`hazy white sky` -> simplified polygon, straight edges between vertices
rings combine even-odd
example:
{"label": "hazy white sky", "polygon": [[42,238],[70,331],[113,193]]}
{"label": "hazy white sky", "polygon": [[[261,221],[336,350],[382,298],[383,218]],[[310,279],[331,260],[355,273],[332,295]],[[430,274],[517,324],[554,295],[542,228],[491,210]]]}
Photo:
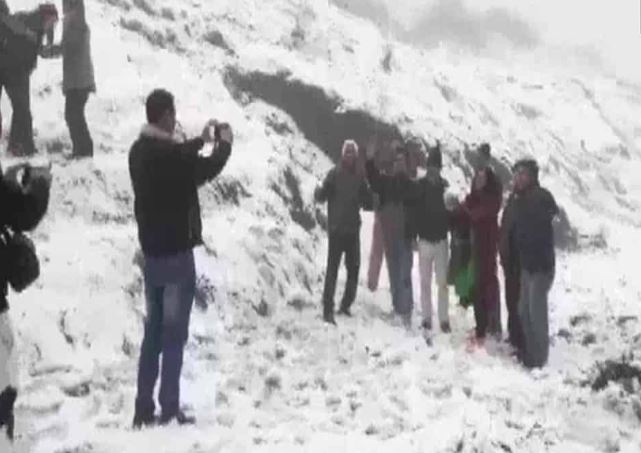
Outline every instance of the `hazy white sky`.
{"label": "hazy white sky", "polygon": [[[499,8],[511,12],[524,21],[529,23],[541,39],[541,46],[551,47],[555,46],[593,48],[599,53],[610,71],[620,76],[641,81],[641,0],[461,0],[464,5],[462,14],[475,16],[495,8]],[[445,1],[449,6],[459,0],[381,0],[386,4],[391,14],[406,26],[411,26],[440,1]]]}

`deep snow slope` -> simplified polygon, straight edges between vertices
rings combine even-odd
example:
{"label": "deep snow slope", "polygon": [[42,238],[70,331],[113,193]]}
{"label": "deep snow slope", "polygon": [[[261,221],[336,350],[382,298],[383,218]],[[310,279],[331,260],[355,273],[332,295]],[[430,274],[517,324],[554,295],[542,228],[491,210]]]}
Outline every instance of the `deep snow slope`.
{"label": "deep snow slope", "polygon": [[[583,382],[591,378],[595,363],[640,349],[640,284],[635,271],[638,258],[641,152],[641,88],[612,80],[458,55],[441,49],[427,52],[389,41],[372,25],[323,2],[238,0],[206,1],[101,0],[88,5],[98,89],[87,110],[98,152],[93,162],[69,162],[69,144],[64,123],[60,62],[42,61],[33,78],[33,110],[41,158],[54,163],[54,186],[50,213],[35,235],[43,266],[40,282],[23,295],[12,295],[12,315],[18,331],[22,391],[18,409],[18,452],[221,452],[268,451],[559,452],[640,451],[640,397],[615,385],[595,394]],[[462,144],[491,140],[497,159],[507,165],[522,156],[533,155],[541,162],[543,183],[553,190],[579,235],[576,249],[561,253],[551,301],[552,348],[549,368],[529,373],[514,364],[500,345],[489,344],[487,352],[465,353],[465,338],[473,317],[452,304],[454,334],[437,336],[429,349],[417,329],[407,333],[385,316],[391,306],[385,285],[374,295],[361,286],[353,320],[342,320],[337,329],[327,329],[319,320],[325,245],[322,211],[311,203],[313,187],[330,167],[332,150],[319,147],[328,115],[313,117],[322,107],[331,113],[359,111],[357,136],[375,121],[446,145],[446,175],[457,192],[463,195],[469,170]],[[201,191],[206,247],[198,251],[199,289],[184,371],[184,400],[200,419],[197,427],[129,431],[144,307],[126,152],[142,126],[144,95],[159,85],[175,92],[180,121],[188,132],[196,134],[207,117],[223,118],[234,126],[237,139],[231,161],[219,180]],[[309,105],[274,101],[273,84],[241,84],[259,74],[278,84],[285,98],[291,86],[308,87]],[[364,216],[362,263],[367,262],[371,217]]]}

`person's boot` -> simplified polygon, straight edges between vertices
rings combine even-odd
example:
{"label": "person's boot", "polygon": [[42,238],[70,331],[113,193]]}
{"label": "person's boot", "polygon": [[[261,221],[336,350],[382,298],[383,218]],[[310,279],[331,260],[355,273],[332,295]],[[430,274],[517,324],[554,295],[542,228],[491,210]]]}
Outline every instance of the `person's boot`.
{"label": "person's boot", "polygon": [[0,427],[6,426],[6,434],[8,439],[12,441],[14,436],[14,425],[15,421],[14,414],[14,406],[17,396],[17,392],[15,388],[11,387],[6,387],[0,395]]}
{"label": "person's boot", "polygon": [[347,304],[343,303],[342,303],[340,308],[338,312],[338,314],[343,315],[349,317],[353,316],[352,315],[350,311],[350,307]]}
{"label": "person's boot", "polygon": [[336,323],[333,311],[326,311],[323,316],[323,318],[324,322],[329,324],[336,325]]}
{"label": "person's boot", "polygon": [[142,407],[137,401],[136,405],[135,412],[132,424],[133,429],[137,430],[154,425],[157,421],[154,413],[154,405],[150,406]]}
{"label": "person's boot", "polygon": [[441,332],[446,333],[446,334],[451,332],[451,327],[449,322],[447,321],[440,323],[441,331]]}
{"label": "person's boot", "polygon": [[421,326],[424,330],[429,331],[432,329],[432,325],[431,320],[426,318],[427,319],[423,319]]}
{"label": "person's boot", "polygon": [[186,415],[182,410],[178,410],[177,412],[169,414],[163,413],[160,418],[160,425],[167,425],[175,420],[179,426],[189,425],[193,425],[197,422],[194,416]]}

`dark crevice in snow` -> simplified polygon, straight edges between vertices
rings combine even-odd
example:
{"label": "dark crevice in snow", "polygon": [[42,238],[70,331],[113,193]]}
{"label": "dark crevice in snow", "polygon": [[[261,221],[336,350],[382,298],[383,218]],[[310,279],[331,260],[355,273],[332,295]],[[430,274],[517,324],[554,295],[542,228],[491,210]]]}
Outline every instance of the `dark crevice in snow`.
{"label": "dark crevice in snow", "polygon": [[283,110],[292,118],[306,139],[318,147],[335,163],[339,158],[343,140],[350,138],[355,139],[363,149],[372,133],[377,133],[381,144],[402,136],[398,127],[382,122],[366,112],[358,110],[341,111],[341,99],[327,93],[322,89],[290,78],[288,73],[267,74],[259,72],[244,73],[235,68],[227,68],[224,79],[227,87],[236,100],[243,103],[250,102],[256,98]]}
{"label": "dark crevice in snow", "polygon": [[209,31],[204,37],[205,41],[214,46],[220,48],[230,55],[235,55],[233,48],[229,45],[220,31],[215,29]]}
{"label": "dark crevice in snow", "polygon": [[639,388],[641,388],[641,368],[631,363],[633,359],[632,357],[622,357],[621,359],[615,360],[609,360],[603,363],[597,364],[597,372],[596,376],[591,383],[591,387],[593,391],[600,391],[606,388],[612,382],[619,383],[627,393],[633,394],[637,393]]}
{"label": "dark crevice in snow", "polygon": [[[284,188],[280,182],[272,182],[270,187],[283,201],[288,208],[292,220],[303,228],[305,231],[310,232],[315,228],[317,222],[314,216],[304,204],[300,189],[300,182],[298,178],[290,167],[286,167],[283,173],[284,181]],[[288,194],[284,189],[286,187]]]}

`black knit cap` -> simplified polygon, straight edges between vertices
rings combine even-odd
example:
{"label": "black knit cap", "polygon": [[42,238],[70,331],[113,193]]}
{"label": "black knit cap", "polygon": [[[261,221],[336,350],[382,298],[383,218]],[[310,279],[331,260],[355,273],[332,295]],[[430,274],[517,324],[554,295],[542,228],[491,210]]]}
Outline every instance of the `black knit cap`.
{"label": "black knit cap", "polygon": [[440,148],[436,147],[437,148],[431,148],[428,153],[427,161],[426,163],[427,167],[435,167],[441,170],[442,166],[442,154]]}

